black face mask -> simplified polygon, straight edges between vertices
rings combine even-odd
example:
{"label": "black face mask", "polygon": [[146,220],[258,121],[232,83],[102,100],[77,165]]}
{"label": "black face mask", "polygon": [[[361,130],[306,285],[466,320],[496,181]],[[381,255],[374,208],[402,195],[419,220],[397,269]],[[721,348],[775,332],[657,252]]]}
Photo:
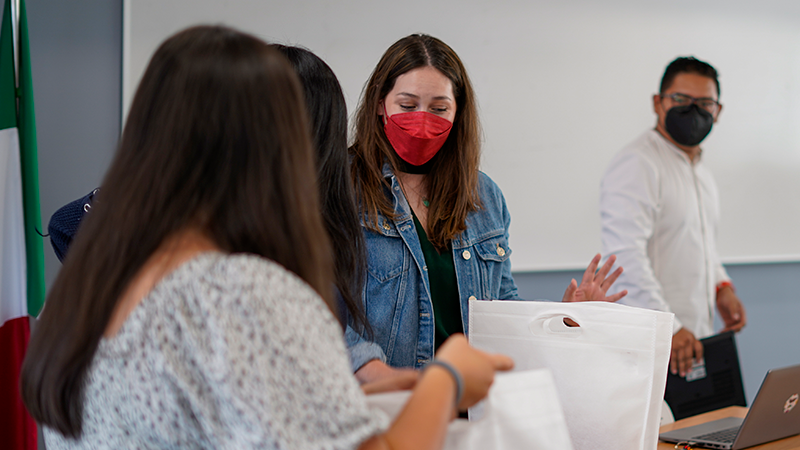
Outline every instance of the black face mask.
{"label": "black face mask", "polygon": [[695,146],[702,142],[712,129],[714,119],[712,114],[694,104],[684,106],[677,106],[670,109],[667,114],[665,121],[666,130],[673,139],[679,144],[685,146]]}
{"label": "black face mask", "polygon": [[429,174],[431,171],[438,157],[441,152],[437,152],[432,159],[425,163],[419,166],[415,166],[409,163],[404,160],[392,149],[393,154],[396,165],[397,170],[404,173],[413,174]]}

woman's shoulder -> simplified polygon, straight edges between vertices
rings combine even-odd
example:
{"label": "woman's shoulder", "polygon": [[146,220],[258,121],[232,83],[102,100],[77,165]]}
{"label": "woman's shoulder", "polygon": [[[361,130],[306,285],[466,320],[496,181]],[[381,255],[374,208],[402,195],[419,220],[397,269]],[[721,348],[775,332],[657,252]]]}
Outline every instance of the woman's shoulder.
{"label": "woman's shoulder", "polygon": [[[225,348],[232,342],[239,342],[243,336],[271,336],[275,342],[293,341],[299,333],[311,333],[306,328],[308,323],[317,324],[312,334],[322,336],[327,341],[341,335],[341,329],[324,300],[306,283],[296,275],[274,261],[253,254],[229,254],[210,252],[197,255],[161,280],[129,316],[117,335],[101,343],[101,355],[109,357],[119,356],[147,342],[153,342],[152,353],[165,355],[175,349],[193,354],[198,358],[210,361],[222,356],[218,349]],[[225,368],[208,366],[208,370],[225,372]],[[251,337],[247,342],[256,343]]]}
{"label": "woman's shoulder", "polygon": [[462,236],[463,245],[470,245],[495,236],[505,234],[510,218],[504,197],[500,188],[490,177],[483,172],[479,172],[478,189],[481,204],[479,208],[469,213],[466,220],[467,228]]}
{"label": "woman's shoulder", "polygon": [[478,179],[479,185],[482,189],[486,189],[494,192],[498,192],[502,194],[501,190],[497,184],[487,174],[482,171],[478,171],[479,176]]}
{"label": "woman's shoulder", "polygon": [[166,284],[194,283],[205,280],[212,280],[224,286],[250,285],[269,280],[279,284],[292,284],[302,280],[274,261],[258,255],[246,253],[239,253],[205,252],[197,255],[178,268],[165,279]]}
{"label": "woman's shoulder", "polygon": [[109,348],[121,347],[119,343],[137,339],[139,335],[158,324],[168,328],[178,322],[204,329],[209,321],[261,320],[265,324],[272,324],[275,318],[281,315],[306,314],[323,314],[327,307],[316,291],[296,275],[274,261],[257,255],[240,253],[228,254],[217,252],[206,252],[195,256],[164,277],[147,295],[126,320],[118,335],[106,343]]}
{"label": "woman's shoulder", "polygon": [[278,315],[273,311],[284,311],[286,315],[297,314],[326,309],[324,302],[310,286],[297,276],[274,261],[252,254],[226,254],[218,252],[206,252],[198,255],[183,264],[160,280],[126,320],[116,337],[104,341],[101,348],[112,353],[123,351],[155,328],[168,334],[179,323],[204,330],[209,322],[219,322],[256,319],[271,323]]}
{"label": "woman's shoulder", "polygon": [[197,256],[174,272],[165,283],[164,290],[184,289],[191,286],[196,294],[207,293],[218,302],[236,301],[255,296],[264,301],[290,296],[300,298],[309,298],[317,296],[315,291],[299,277],[274,261],[258,255],[243,253],[228,254],[213,252]]}
{"label": "woman's shoulder", "polygon": [[479,171],[478,185],[479,195],[484,207],[489,209],[498,208],[503,208],[505,204],[504,196],[501,189],[488,175],[481,171]]}

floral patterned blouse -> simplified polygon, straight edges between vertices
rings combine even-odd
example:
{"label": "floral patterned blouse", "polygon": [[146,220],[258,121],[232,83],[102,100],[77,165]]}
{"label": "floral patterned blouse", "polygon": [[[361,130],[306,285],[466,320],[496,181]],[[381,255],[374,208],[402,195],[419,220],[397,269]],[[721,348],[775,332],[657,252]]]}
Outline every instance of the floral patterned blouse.
{"label": "floral patterned blouse", "polygon": [[262,449],[354,449],[371,436],[383,431],[389,423],[385,415],[367,409],[365,398],[351,372],[339,324],[317,294],[306,283],[274,262],[255,255],[211,253],[199,255],[162,279],[129,316],[116,336],[102,340],[87,373],[81,437],[74,441],[49,428],[44,431],[48,450],[67,448],[88,449],[175,449],[179,448]]}

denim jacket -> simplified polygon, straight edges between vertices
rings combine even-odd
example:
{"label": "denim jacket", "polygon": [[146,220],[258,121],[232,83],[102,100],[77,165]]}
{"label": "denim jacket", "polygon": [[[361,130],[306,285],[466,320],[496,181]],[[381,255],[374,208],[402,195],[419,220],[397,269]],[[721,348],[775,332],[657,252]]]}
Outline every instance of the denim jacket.
{"label": "denim jacket", "polygon": [[[435,326],[427,269],[410,208],[397,180],[387,164],[383,170],[384,177],[391,179],[391,190],[386,190],[387,196],[391,195],[397,219],[393,220],[379,214],[377,231],[370,229],[363,223],[368,255],[368,271],[363,293],[366,316],[374,332],[372,343],[349,327],[345,333],[354,372],[371,359],[379,359],[394,367],[420,368],[433,358]],[[486,174],[479,173],[479,193],[483,208],[468,214],[466,221],[467,229],[451,242],[461,304],[461,315],[465,333],[468,333],[468,304],[470,299],[518,299],[517,288],[512,278],[509,259],[511,252],[508,244],[510,217],[501,190]]]}

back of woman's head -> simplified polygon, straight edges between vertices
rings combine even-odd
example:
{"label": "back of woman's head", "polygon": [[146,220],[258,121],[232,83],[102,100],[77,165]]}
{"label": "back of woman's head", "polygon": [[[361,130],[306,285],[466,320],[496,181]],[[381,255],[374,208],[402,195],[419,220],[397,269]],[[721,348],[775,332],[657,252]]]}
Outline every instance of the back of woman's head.
{"label": "back of woman's head", "polygon": [[474,91],[464,65],[453,49],[437,38],[422,34],[413,34],[401,39],[388,48],[381,58],[364,88],[356,116],[354,144],[352,148],[353,160],[353,175],[361,205],[366,211],[372,225],[377,226],[376,212],[392,216],[391,206],[381,191],[384,181],[381,171],[383,164],[388,161],[396,173],[400,165],[385,134],[383,117],[377,114],[385,98],[393,88],[398,77],[415,69],[428,66],[435,68],[451,81],[456,103],[456,113],[450,135],[432,162],[430,174],[435,176],[428,177],[431,207],[428,217],[432,232],[431,239],[438,248],[465,229],[466,215],[480,205],[477,189],[480,154],[480,128]]}
{"label": "back of woman's head", "polygon": [[316,150],[316,158],[322,180],[339,173],[329,174],[323,174],[323,170],[330,170],[328,163],[329,159],[347,161],[347,111],[344,96],[339,82],[331,68],[320,58],[308,50],[294,46],[277,45],[273,46],[283,54],[294,68],[303,88],[310,121],[310,126]]}
{"label": "back of woman's head", "polygon": [[320,58],[308,50],[294,46],[274,45],[289,61],[294,68],[303,87],[315,150],[318,176],[317,180],[325,225],[331,240],[335,262],[336,285],[346,306],[346,310],[350,315],[356,328],[365,327],[369,329],[361,305],[361,289],[364,279],[366,254],[351,181],[349,158],[347,151],[347,113],[345,99],[339,82],[331,68]]}
{"label": "back of woman's head", "polygon": [[23,370],[22,395],[34,418],[70,436],[80,435],[85,374],[120,295],[150,256],[172,235],[188,229],[200,230],[225,252],[247,252],[271,258],[304,279],[330,302],[331,270],[329,244],[320,220],[309,134],[301,90],[293,70],[282,56],[259,39],[227,28],[206,26],[187,29],[169,38],[155,52],[137,90],[117,152],[90,214],[83,224],[48,297],[39,329],[33,336]]}

